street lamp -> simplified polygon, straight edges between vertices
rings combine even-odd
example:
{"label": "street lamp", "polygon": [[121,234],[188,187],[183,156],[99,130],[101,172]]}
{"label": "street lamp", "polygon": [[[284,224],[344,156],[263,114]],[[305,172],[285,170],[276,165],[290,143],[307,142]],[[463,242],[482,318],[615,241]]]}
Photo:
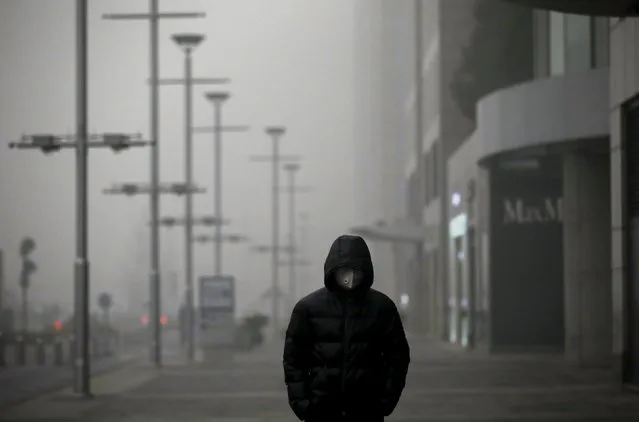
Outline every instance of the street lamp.
{"label": "street lamp", "polygon": [[297,245],[296,236],[296,227],[295,187],[296,189],[295,180],[296,173],[302,168],[299,163],[286,163],[283,167],[288,174],[289,182],[288,186],[290,190],[289,195],[289,245],[291,246],[289,256],[290,261],[289,266],[289,295],[292,303],[297,297],[297,285],[295,259],[295,249]]}
{"label": "street lamp", "polygon": [[76,78],[76,111],[77,129],[74,135],[39,134],[22,136],[20,140],[9,144],[10,148],[23,150],[38,149],[48,155],[64,149],[76,149],[76,255],[74,269],[74,306],[75,310],[74,339],[76,361],[74,367],[74,392],[90,397],[89,310],[90,306],[89,289],[88,228],[88,148],[106,147],[117,153],[131,147],[151,145],[153,143],[140,140],[141,136],[118,133],[92,134],[88,133],[88,77],[87,64],[88,60],[87,43],[88,22],[86,0],[76,0],[76,7],[76,48],[77,73]]}
{"label": "street lamp", "polygon": [[[192,92],[194,83],[209,84],[222,84],[230,82],[228,78],[194,79],[192,73],[192,53],[204,40],[204,35],[192,33],[173,34],[172,39],[183,51],[185,55],[184,64],[184,79],[170,79],[158,81],[160,84],[173,85],[184,85],[185,93],[184,111],[185,115],[185,179],[187,185],[191,185],[193,177],[192,128]],[[193,225],[191,220],[193,211],[193,197],[187,193],[185,204],[186,221],[185,226],[185,250],[186,284],[187,320],[187,340],[188,344],[187,355],[190,362],[194,359],[195,352],[193,338],[194,320],[192,322],[194,297],[193,286],[193,262],[192,233]]]}
{"label": "street lamp", "polygon": [[[228,92],[210,92],[204,95],[213,104],[214,110],[214,189],[215,194],[214,201],[214,213],[218,218],[222,218],[223,213],[222,204],[223,199],[222,190],[222,105],[229,99],[230,95]],[[214,246],[214,275],[222,275],[222,229],[221,225],[215,225],[214,234],[216,241],[213,242]]]}
{"label": "street lamp", "polygon": [[74,307],[75,319],[74,328],[75,352],[76,360],[74,364],[74,392],[87,396],[91,395],[90,389],[89,318],[90,301],[89,294],[88,225],[88,150],[92,147],[110,147],[115,153],[133,146],[143,146],[151,143],[131,139],[135,136],[120,134],[110,134],[91,135],[88,131],[88,7],[87,0],[76,0],[75,6],[76,18],[76,133],[72,135],[40,134],[23,136],[20,141],[9,143],[10,148],[23,149],[39,149],[47,155],[65,148],[75,148],[76,156],[76,255],[74,265]]}
{"label": "street lamp", "polygon": [[[279,291],[279,254],[280,250],[279,243],[279,172],[282,159],[280,155],[280,141],[286,132],[285,126],[270,126],[265,128],[265,133],[270,137],[272,144],[272,154],[268,156],[251,157],[251,161],[268,162],[272,162],[272,244],[271,248],[272,258],[271,266],[272,290],[275,292]],[[276,293],[272,298],[272,303],[273,335],[276,340],[281,333],[280,324],[280,297]],[[291,157],[290,160],[295,161],[298,157]]]}
{"label": "street lamp", "polygon": [[[183,19],[202,18],[207,16],[203,13],[195,12],[181,12],[159,13],[159,0],[149,0],[149,13],[109,14],[102,15],[104,19],[113,20],[149,20],[149,52],[150,98],[150,137],[153,142],[150,152],[150,209],[151,221],[157,222],[160,211],[158,183],[160,179],[159,168],[159,82],[159,20],[164,18],[173,19]],[[160,306],[160,248],[159,229],[157,224],[153,224],[150,231],[150,263],[149,286],[151,312],[154,317],[150,325],[153,335],[154,343],[151,348],[151,360],[157,367],[161,367],[161,345],[159,316],[161,311]]]}
{"label": "street lamp", "polygon": [[[272,169],[272,186],[273,190],[272,197],[272,243],[273,247],[272,252],[272,286],[275,293],[279,290],[279,199],[278,189],[279,185],[279,178],[280,152],[279,148],[281,139],[287,130],[283,127],[279,126],[272,126],[265,129],[266,134],[271,137],[273,162]],[[273,319],[274,339],[281,335],[280,320],[280,296],[274,293],[272,307]]]}
{"label": "street lamp", "polygon": [[[230,93],[222,91],[214,91],[205,94],[205,98],[213,105],[214,111],[213,127],[196,127],[192,128],[193,133],[214,133],[214,212],[217,217],[222,218],[223,212],[223,187],[222,178],[223,174],[222,145],[222,132],[244,132],[250,130],[249,126],[222,126],[222,108],[231,96]],[[214,245],[214,275],[221,275],[223,271],[222,238],[222,226],[216,225],[214,231],[214,235],[211,239],[217,239],[220,241],[211,241]]]}

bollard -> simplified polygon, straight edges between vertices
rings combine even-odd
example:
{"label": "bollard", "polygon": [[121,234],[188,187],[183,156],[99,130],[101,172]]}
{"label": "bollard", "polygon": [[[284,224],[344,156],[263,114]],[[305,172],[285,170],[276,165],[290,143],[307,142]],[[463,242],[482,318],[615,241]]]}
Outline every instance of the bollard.
{"label": "bollard", "polygon": [[20,366],[25,366],[26,364],[26,343],[23,337],[19,335],[16,339],[16,345],[15,354],[16,352],[15,360],[17,365]]}
{"label": "bollard", "polygon": [[73,336],[72,335],[69,339],[69,363],[73,366],[75,366],[77,351],[75,344],[75,340]]}
{"label": "bollard", "polygon": [[97,343],[95,338],[91,338],[90,345],[90,350],[89,355],[90,355],[92,359],[98,356],[98,350]]}
{"label": "bollard", "polygon": [[117,350],[117,338],[115,337],[111,337],[107,342],[107,356],[111,357],[115,355],[115,351]]}
{"label": "bollard", "polygon": [[62,340],[58,337],[56,337],[54,344],[54,365],[58,366],[62,366],[64,362],[63,351],[63,345]]}
{"label": "bollard", "polygon": [[97,358],[101,358],[103,355],[103,347],[102,340],[98,338],[96,338],[95,341],[95,355]]}
{"label": "bollard", "polygon": [[36,364],[40,366],[42,366],[46,365],[46,351],[45,344],[43,340],[37,337],[36,342]]}
{"label": "bollard", "polygon": [[6,361],[5,354],[5,350],[6,350],[5,346],[6,340],[5,342],[5,337],[1,331],[0,334],[0,368],[4,368],[7,366]]}

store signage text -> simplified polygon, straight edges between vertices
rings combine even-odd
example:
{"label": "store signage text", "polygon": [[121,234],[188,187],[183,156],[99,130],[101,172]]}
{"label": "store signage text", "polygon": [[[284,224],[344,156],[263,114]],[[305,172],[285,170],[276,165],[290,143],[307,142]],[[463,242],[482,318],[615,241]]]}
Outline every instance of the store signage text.
{"label": "store signage text", "polygon": [[545,198],[541,201],[535,201],[532,203],[521,198],[508,198],[503,200],[503,224],[528,224],[552,222],[559,222],[563,221],[562,208],[562,198]]}

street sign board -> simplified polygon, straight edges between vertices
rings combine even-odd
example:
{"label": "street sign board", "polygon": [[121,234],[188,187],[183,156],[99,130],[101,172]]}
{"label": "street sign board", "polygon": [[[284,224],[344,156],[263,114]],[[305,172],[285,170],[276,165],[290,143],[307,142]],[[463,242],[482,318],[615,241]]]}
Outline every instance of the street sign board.
{"label": "street sign board", "polygon": [[200,301],[202,310],[206,308],[229,312],[234,312],[235,305],[234,290],[234,278],[230,276],[202,276],[200,279]]}
{"label": "street sign board", "polygon": [[231,276],[201,276],[199,280],[200,316],[199,314],[200,338],[200,342],[203,347],[229,347],[234,344],[235,332],[235,279]]}

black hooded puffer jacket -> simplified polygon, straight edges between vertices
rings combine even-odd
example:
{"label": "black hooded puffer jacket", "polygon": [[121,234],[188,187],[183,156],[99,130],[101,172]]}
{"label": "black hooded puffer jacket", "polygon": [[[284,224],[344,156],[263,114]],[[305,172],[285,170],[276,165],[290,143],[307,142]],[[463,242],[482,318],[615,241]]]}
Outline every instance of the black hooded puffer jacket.
{"label": "black hooded puffer jacket", "polygon": [[[372,420],[381,420],[392,413],[398,402],[404,387],[410,358],[409,348],[398,311],[392,300],[382,293],[371,288],[374,278],[373,266],[369,249],[362,237],[345,235],[339,237],[332,245],[325,263],[324,287],[300,300],[294,307],[286,334],[283,359],[285,378],[290,406],[298,418],[305,421],[351,419]],[[334,271],[341,267],[349,267],[361,270],[364,274],[364,283],[354,291],[345,292],[334,284]]]}

